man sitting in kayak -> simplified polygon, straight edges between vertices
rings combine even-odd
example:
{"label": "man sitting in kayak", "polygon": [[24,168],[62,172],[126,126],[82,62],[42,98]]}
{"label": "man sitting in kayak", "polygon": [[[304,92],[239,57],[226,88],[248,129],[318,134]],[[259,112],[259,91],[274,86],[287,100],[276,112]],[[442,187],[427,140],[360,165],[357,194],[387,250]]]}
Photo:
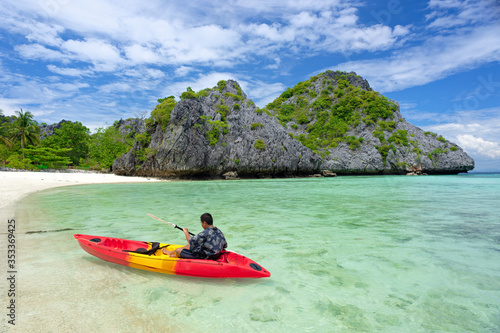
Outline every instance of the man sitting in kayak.
{"label": "man sitting in kayak", "polygon": [[168,255],[171,257],[176,257],[190,259],[217,259],[222,251],[227,247],[227,243],[223,233],[213,225],[213,219],[210,213],[204,213],[201,217],[201,225],[204,230],[197,235],[191,237],[187,228],[182,228],[188,242],[188,244],[173,251],[162,250],[164,254]]}

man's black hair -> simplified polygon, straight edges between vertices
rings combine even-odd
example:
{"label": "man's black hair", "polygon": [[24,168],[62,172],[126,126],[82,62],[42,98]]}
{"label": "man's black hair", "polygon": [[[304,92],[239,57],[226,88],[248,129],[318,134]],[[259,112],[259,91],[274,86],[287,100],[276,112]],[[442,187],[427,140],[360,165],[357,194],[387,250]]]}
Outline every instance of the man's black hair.
{"label": "man's black hair", "polygon": [[201,215],[201,220],[202,222],[206,222],[209,225],[213,225],[213,219],[211,215],[212,214],[207,213],[203,213],[205,214]]}

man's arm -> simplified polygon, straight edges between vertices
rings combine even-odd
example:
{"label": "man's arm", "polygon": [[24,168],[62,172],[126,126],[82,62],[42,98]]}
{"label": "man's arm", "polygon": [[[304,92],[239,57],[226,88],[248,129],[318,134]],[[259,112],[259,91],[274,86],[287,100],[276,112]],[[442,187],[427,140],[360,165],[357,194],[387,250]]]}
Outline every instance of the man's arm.
{"label": "man's arm", "polygon": [[186,239],[188,243],[188,245],[191,237],[187,228],[184,228],[182,229],[185,235]]}

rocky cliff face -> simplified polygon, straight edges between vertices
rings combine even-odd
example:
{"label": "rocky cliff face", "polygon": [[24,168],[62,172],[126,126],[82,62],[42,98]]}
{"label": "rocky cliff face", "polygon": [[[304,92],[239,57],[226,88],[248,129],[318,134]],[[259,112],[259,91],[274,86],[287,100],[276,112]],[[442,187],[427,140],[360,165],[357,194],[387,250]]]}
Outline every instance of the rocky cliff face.
{"label": "rocky cliff face", "polygon": [[130,118],[125,120],[121,119],[113,124],[119,131],[122,135],[127,136],[133,135],[137,133],[142,133],[146,131],[145,125],[145,121],[142,119],[134,118]]}
{"label": "rocky cliff face", "polygon": [[398,174],[414,171],[433,173],[457,173],[473,169],[474,161],[458,146],[433,133],[427,133],[404,120],[396,103],[390,101],[370,89],[369,83],[354,73],[326,72],[285,91],[279,98],[262,110],[257,108],[235,81],[222,81],[214,88],[188,94],[163,118],[159,117],[150,120],[147,129],[129,152],[114,161],[113,170],[115,174],[188,178],[207,177],[216,178],[229,171],[237,172],[240,177],[266,177],[308,175],[328,170],[341,174]]}
{"label": "rocky cliff face", "polygon": [[[272,117],[265,113],[259,112],[251,100],[247,98],[236,82],[229,80],[222,89],[211,89],[206,96],[186,99],[178,103],[172,111],[169,122],[165,129],[159,124],[150,130],[151,140],[147,147],[138,141],[129,152],[115,161],[113,169],[116,174],[176,177],[217,177],[228,171],[237,171],[240,176],[288,176],[310,173],[320,168],[321,158],[289,136],[285,129]],[[147,150],[146,155],[141,163],[141,150]]]}

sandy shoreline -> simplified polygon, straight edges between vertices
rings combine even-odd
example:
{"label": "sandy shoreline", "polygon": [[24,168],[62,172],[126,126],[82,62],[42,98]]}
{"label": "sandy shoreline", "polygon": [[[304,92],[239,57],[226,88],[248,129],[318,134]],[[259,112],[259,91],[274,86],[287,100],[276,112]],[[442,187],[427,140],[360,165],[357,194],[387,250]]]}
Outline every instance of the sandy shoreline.
{"label": "sandy shoreline", "polygon": [[5,171],[0,171],[0,213],[2,221],[13,218],[14,210],[14,203],[30,193],[57,187],[65,186],[89,184],[124,183],[153,182],[158,182],[162,180],[152,178],[134,177],[118,176],[113,174],[91,173],[82,173],[74,172],[68,173],[46,172],[35,172],[23,171],[19,172]]}

